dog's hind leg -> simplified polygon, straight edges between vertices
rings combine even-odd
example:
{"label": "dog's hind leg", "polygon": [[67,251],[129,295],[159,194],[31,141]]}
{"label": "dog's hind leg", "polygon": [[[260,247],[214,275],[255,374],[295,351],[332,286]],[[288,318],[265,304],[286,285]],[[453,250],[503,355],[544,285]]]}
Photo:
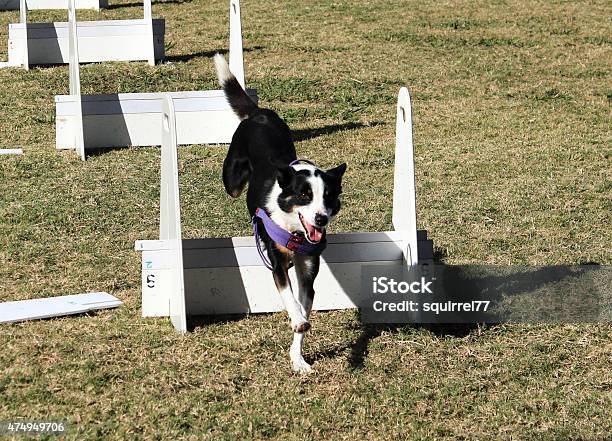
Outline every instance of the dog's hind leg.
{"label": "dog's hind leg", "polygon": [[[315,294],[313,286],[315,278],[318,273],[320,258],[319,256],[296,256],[294,260],[299,287],[297,300],[303,313],[307,320],[310,315]],[[295,332],[290,351],[290,356],[292,363],[293,370],[302,373],[306,373],[311,371],[311,366],[304,359],[302,354],[305,332]]]}
{"label": "dog's hind leg", "polygon": [[226,157],[223,164],[223,181],[226,192],[231,196],[235,198],[241,194],[249,180],[252,173],[252,167],[247,152],[247,141],[244,134],[245,130],[242,123],[235,132]]}
{"label": "dog's hind leg", "polygon": [[251,168],[249,160],[243,157],[232,157],[228,156],[224,161],[223,172],[223,181],[226,192],[232,197],[237,198],[241,194],[249,179],[251,174]]}

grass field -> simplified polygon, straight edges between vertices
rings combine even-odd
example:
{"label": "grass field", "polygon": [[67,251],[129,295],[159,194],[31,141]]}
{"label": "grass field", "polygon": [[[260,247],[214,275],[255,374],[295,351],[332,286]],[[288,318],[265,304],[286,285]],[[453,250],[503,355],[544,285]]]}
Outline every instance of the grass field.
{"label": "grass field", "polygon": [[[470,328],[377,327],[360,325],[356,311],[314,313],[305,355],[316,371],[308,377],[292,374],[287,353],[291,338],[285,314],[273,314],[202,322],[193,333],[179,337],[166,319],[140,318],[140,255],[133,250],[134,240],[157,238],[159,202],[159,148],[119,149],[99,154],[82,163],[73,152],[55,152],[54,95],[68,93],[67,66],[21,69],[0,69],[0,148],[24,147],[24,157],[0,157],[0,301],[100,290],[111,292],[126,303],[120,309],[87,315],[0,327],[0,419],[65,419],[72,425],[66,439],[331,439],[335,440],[440,439],[609,440],[612,432],[612,339],[609,325],[502,325]],[[325,1],[243,0],[242,11],[247,84],[258,89],[261,103],[278,111],[296,131],[298,153],[326,167],[348,161],[343,207],[333,231],[390,230],[395,106],[399,86],[408,85],[413,96],[419,224],[434,240],[437,256],[446,263],[533,264],[612,263],[611,191],[612,7],[606,1]],[[153,67],[140,62],[82,66],[83,93],[146,92],[216,88],[210,55],[228,48],[227,1],[154,1],[154,15],[167,18],[167,63]],[[228,200],[219,181],[225,146],[189,146],[179,152],[185,237],[247,235],[250,229],[243,200]],[[79,13],[79,19],[138,17],[142,10],[134,0],[110,0],[111,10]],[[6,60],[7,23],[19,20],[17,11],[0,12],[0,56]],[[31,11],[31,21],[66,20],[64,11]]]}

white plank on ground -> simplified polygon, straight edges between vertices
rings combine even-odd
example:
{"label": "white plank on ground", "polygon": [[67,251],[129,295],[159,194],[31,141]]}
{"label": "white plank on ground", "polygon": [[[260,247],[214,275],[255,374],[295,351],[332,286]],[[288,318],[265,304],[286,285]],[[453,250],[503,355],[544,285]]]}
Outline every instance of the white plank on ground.
{"label": "white plank on ground", "polygon": [[19,155],[23,154],[23,150],[21,148],[17,148],[15,149],[0,149],[0,155]]}
{"label": "white plank on ground", "polygon": [[10,323],[31,320],[78,314],[90,311],[117,307],[124,303],[115,297],[105,292],[93,292],[89,293],[25,300],[0,303],[0,323]]}

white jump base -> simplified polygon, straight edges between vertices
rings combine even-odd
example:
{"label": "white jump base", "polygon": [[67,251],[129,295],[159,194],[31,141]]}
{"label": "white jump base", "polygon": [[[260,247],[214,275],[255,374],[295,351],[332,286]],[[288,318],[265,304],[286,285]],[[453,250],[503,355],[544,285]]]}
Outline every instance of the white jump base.
{"label": "white jump base", "polygon": [[[144,55],[142,48],[149,45],[148,24],[139,18],[133,20],[87,21],[77,23],[79,40],[79,54],[80,62],[84,63],[118,61],[147,61],[148,54]],[[69,63],[69,22],[55,22],[53,23],[27,23],[27,31],[29,50],[29,65],[53,65]],[[26,25],[22,23],[9,24],[8,65],[13,66],[22,66],[24,62]],[[153,35],[154,55],[155,63],[163,60],[165,53],[165,21],[161,19],[153,19]]]}
{"label": "white jump base", "polygon": [[[270,271],[263,264],[255,246],[253,237],[233,237],[235,238],[182,239],[186,315],[210,315],[277,312],[285,309]],[[363,306],[361,294],[361,266],[376,263],[395,264],[401,267],[405,265],[402,249],[403,241],[401,233],[391,232],[334,234],[328,236],[328,245],[322,256],[320,271],[315,281],[314,288],[316,293],[313,308],[317,310],[349,309]],[[175,269],[171,258],[172,242],[160,240],[136,241],[135,249],[142,252],[142,313],[144,317],[171,315],[168,294]],[[418,231],[418,246],[422,261],[432,260],[432,245],[425,230]],[[293,287],[298,286],[293,268],[289,273]]]}
{"label": "white jump base", "polygon": [[[161,123],[163,98],[166,93],[136,93],[101,95],[80,95],[80,62],[81,26],[76,26],[74,21],[69,21],[69,45],[70,95],[55,96],[56,108],[56,149],[75,149],[82,159],[86,159],[86,149],[93,149],[138,146],[156,146],[162,144],[161,133],[159,129]],[[188,91],[171,93],[177,112],[178,144],[206,144],[229,143],[239,122],[226,100],[222,90]],[[243,87],[245,87],[242,38],[239,0],[230,0],[230,39],[229,62],[230,69]],[[256,91],[247,89],[253,100],[257,101]]]}
{"label": "white jump base", "polygon": [[[181,228],[177,149],[177,127],[173,98],[168,94],[163,101],[160,208],[160,239],[136,241],[135,249],[142,252],[142,316],[169,316],[175,328],[182,333],[187,331],[187,316],[198,315],[274,312],[283,310],[283,304],[274,284],[272,274],[261,261],[253,237],[182,239]],[[322,256],[319,274],[315,281],[315,298],[313,306],[315,310],[343,309],[361,307],[369,294],[361,291],[361,266],[375,263],[396,264],[399,270],[420,263],[431,263],[433,259],[433,246],[425,231],[417,231],[411,113],[409,92],[403,87],[399,94],[397,112],[393,218],[395,231],[334,234],[328,235],[328,245]],[[296,287],[295,273],[291,269],[292,284]]]}
{"label": "white jump base", "polygon": [[28,23],[26,1],[20,0],[20,23],[9,25],[8,62],[0,63],[0,67],[23,67],[28,70],[31,65],[53,65],[70,63],[70,27],[76,26],[77,45],[79,52],[79,62],[136,61],[146,61],[151,65],[163,59],[165,54],[164,38],[165,32],[165,21],[161,19],[152,20],[151,0],[144,0],[144,19],[77,22],[74,0],[67,0],[69,15],[69,22],[39,23]]}
{"label": "white jump base", "polygon": [[[28,10],[51,9],[68,9],[68,0],[26,0]],[[97,10],[108,7],[108,0],[75,0],[75,7],[78,9],[93,9]],[[0,0],[0,10],[18,10],[20,7],[20,0]]]}

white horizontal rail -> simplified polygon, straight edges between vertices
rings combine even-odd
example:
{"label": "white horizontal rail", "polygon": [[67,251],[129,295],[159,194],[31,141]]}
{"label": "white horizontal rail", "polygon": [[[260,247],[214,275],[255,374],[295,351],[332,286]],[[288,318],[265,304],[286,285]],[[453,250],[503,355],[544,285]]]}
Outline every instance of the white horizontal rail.
{"label": "white horizontal rail", "polygon": [[[393,231],[385,231],[381,232],[360,232],[338,233],[327,235],[327,244],[358,243],[381,242],[396,242],[402,239],[403,236],[401,232]],[[244,247],[255,247],[254,236],[239,236],[228,238],[213,238],[183,239],[183,249],[189,249],[229,248]],[[160,250],[167,249],[164,240],[137,240],[135,243],[135,250],[139,251],[152,250]],[[419,242],[427,240],[427,232],[420,229],[417,233]]]}
{"label": "white horizontal rail", "polygon": [[[253,237],[247,238],[182,240],[184,268],[207,268],[253,266],[260,266],[264,265],[257,251]],[[403,240],[398,233],[396,240],[385,240],[385,235],[391,233],[353,233],[344,235],[348,240],[334,241],[334,236],[330,234],[328,245],[322,255],[323,262],[332,263],[399,261],[403,259]],[[148,251],[147,255],[153,257],[143,262],[143,269],[168,269],[170,264],[166,257],[165,252],[172,247],[164,241],[137,241],[135,248],[140,251]],[[425,238],[418,243],[423,250],[423,259],[432,259],[431,253],[426,251],[430,246],[430,242]],[[363,239],[367,236],[379,236],[369,239]],[[236,242],[245,242],[238,246]]]}
{"label": "white horizontal rail", "polygon": [[[161,115],[163,99],[168,93],[134,93],[130,94],[80,95],[83,106],[83,115],[116,115],[157,113]],[[226,111],[231,112],[231,108],[228,104],[222,90],[215,90],[211,91],[176,92],[168,94],[173,98],[176,112]],[[56,108],[56,116],[60,117],[67,116],[73,116],[76,112],[75,104],[76,98],[71,95],[55,96]],[[248,91],[253,100],[257,101],[257,95],[255,90],[250,89]]]}

